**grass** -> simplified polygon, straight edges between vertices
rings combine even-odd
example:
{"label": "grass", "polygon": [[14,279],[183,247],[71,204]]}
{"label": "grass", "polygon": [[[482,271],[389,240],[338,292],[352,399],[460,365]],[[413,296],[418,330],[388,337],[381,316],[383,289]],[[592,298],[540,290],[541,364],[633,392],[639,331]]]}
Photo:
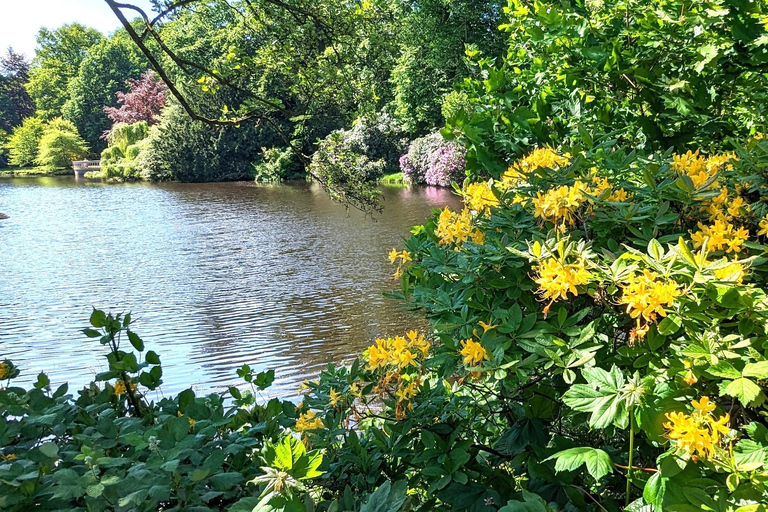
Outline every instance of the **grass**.
{"label": "grass", "polygon": [[0,177],[37,177],[52,176],[71,175],[73,172],[71,168],[66,168],[52,169],[45,167],[32,167],[28,168],[14,167],[5,167],[0,169]]}
{"label": "grass", "polygon": [[400,185],[407,184],[406,180],[402,172],[385,175],[380,178],[380,183],[388,185]]}

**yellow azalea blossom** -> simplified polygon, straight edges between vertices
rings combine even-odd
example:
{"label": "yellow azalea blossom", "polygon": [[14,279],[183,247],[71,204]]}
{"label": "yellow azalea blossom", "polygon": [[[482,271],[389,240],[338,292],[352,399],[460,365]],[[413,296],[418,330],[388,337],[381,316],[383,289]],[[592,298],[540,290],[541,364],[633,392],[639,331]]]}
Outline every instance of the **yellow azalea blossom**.
{"label": "yellow azalea blossom", "polygon": [[502,176],[499,182],[499,188],[505,190],[516,187],[525,181],[528,175],[540,168],[545,168],[556,170],[566,166],[570,164],[571,155],[567,153],[560,155],[550,147],[536,148],[529,154],[512,164]]}
{"label": "yellow azalea blossom", "polygon": [[412,366],[416,366],[418,365],[414,354],[410,350],[406,349],[399,353],[398,366],[403,367]]}
{"label": "yellow azalea blossom", "polygon": [[717,168],[713,166],[712,170],[708,169],[706,158],[700,155],[698,149],[695,153],[690,151],[682,155],[675,154],[671,163],[672,169],[691,178],[695,189],[700,189],[705,183],[716,175]]}
{"label": "yellow azalea blossom", "polygon": [[489,182],[480,182],[466,185],[462,193],[463,198],[466,205],[470,210],[480,214],[490,212],[490,207],[495,207],[499,205],[499,201],[494,194]]}
{"label": "yellow azalea blossom", "polygon": [[338,405],[341,399],[341,394],[337,392],[332,388],[330,390],[329,406],[334,407]]}
{"label": "yellow azalea blossom", "polygon": [[394,248],[389,252],[388,256],[389,262],[393,264],[397,259],[399,255],[399,252]]}
{"label": "yellow azalea blossom", "polygon": [[554,223],[572,224],[574,220],[575,212],[587,199],[584,193],[589,191],[583,182],[576,180],[573,186],[562,186],[551,189],[543,194],[539,191],[536,198],[533,198],[534,214],[537,218]]}
{"label": "yellow azalea blossom", "polygon": [[658,274],[646,269],[642,273],[630,275],[626,284],[621,284],[622,294],[618,303],[627,305],[627,313],[636,320],[636,326],[631,341],[643,338],[647,332],[649,323],[655,322],[658,316],[666,317],[664,306],[671,307],[676,299],[681,293],[675,280],[662,280]]}
{"label": "yellow azalea blossom", "polygon": [[473,226],[472,220],[469,209],[465,208],[459,213],[454,212],[447,206],[441,213],[439,217],[435,233],[439,240],[439,245],[454,245],[457,251],[464,242],[471,241],[480,244],[484,243],[485,237],[484,233]]}
{"label": "yellow azalea blossom", "polygon": [[684,381],[687,385],[691,386],[697,382],[698,382],[698,380],[693,371],[689,369],[685,376]]}
{"label": "yellow azalea blossom", "polygon": [[708,396],[703,396],[699,401],[693,400],[691,403],[695,410],[702,414],[708,414],[716,409],[716,405],[710,401]]}
{"label": "yellow azalea blossom", "polygon": [[710,460],[716,456],[721,440],[721,436],[729,434],[730,429],[727,425],[731,417],[727,414],[716,419],[711,415],[717,406],[710,402],[707,396],[698,401],[694,400],[691,403],[695,409],[690,415],[683,412],[674,412],[666,413],[666,417],[669,421],[663,424],[667,431],[666,435],[675,445],[679,449],[693,456],[694,461],[698,456]]}
{"label": "yellow azalea blossom", "polygon": [[[125,383],[121,380],[119,380],[115,382],[114,387],[114,391],[117,396],[121,395],[126,393],[126,388]],[[130,386],[132,391],[135,391],[137,387],[135,382],[130,382]]]}
{"label": "yellow azalea blossom", "polygon": [[368,347],[363,354],[367,364],[367,370],[372,371],[387,367],[395,367],[402,369],[411,366],[420,366],[419,357],[424,358],[429,354],[430,343],[414,330],[410,330],[405,336],[398,336],[387,338],[380,338],[375,340],[375,344]]}
{"label": "yellow azalea blossom", "polygon": [[485,333],[494,328],[498,327],[498,325],[496,325],[488,324],[483,321],[479,321],[478,324],[483,328],[483,332]]}
{"label": "yellow azalea blossom", "polygon": [[10,453],[6,455],[5,454],[5,459],[8,460],[13,460],[17,459],[17,456],[15,454],[11,453]]}
{"label": "yellow azalea blossom", "polygon": [[613,191],[609,197],[608,196],[608,201],[613,202],[625,202],[633,196],[622,188],[620,189]]}
{"label": "yellow azalea blossom", "polygon": [[405,384],[402,380],[395,394],[399,401],[407,401],[413,399],[418,393],[420,383],[418,379]]}
{"label": "yellow azalea blossom", "polygon": [[586,269],[584,263],[580,262],[572,264],[564,264],[555,258],[548,258],[534,268],[538,272],[538,277],[534,280],[539,286],[539,292],[543,298],[552,302],[559,300],[567,300],[569,292],[577,297],[578,293],[577,286],[583,285],[589,282],[592,276]]}
{"label": "yellow azalea blossom", "polygon": [[362,393],[360,387],[357,382],[353,382],[350,386],[350,392],[353,396],[358,397],[360,397]]}
{"label": "yellow azalea blossom", "polygon": [[727,281],[734,282],[738,284],[742,284],[745,274],[745,270],[742,264],[735,262],[733,262],[724,267],[714,270],[714,274],[716,278],[722,281]]}
{"label": "yellow azalea blossom", "polygon": [[400,254],[400,257],[403,264],[413,260],[410,253],[406,251],[402,251]]}
{"label": "yellow azalea blossom", "polygon": [[463,357],[463,363],[472,366],[478,365],[489,358],[484,347],[479,343],[470,339],[461,342],[463,348],[461,349],[460,353]]}
{"label": "yellow azalea blossom", "polygon": [[768,236],[768,213],[764,218],[760,220],[759,224],[759,228],[760,228],[757,234],[759,236]]}
{"label": "yellow azalea blossom", "polygon": [[0,380],[4,380],[8,378],[10,375],[10,370],[7,364],[3,362],[1,363],[0,364]]}
{"label": "yellow azalea blossom", "polygon": [[321,419],[316,417],[316,412],[312,411],[308,411],[308,412],[301,414],[299,418],[298,418],[294,427],[296,431],[301,432],[312,430],[323,429],[323,423]]}
{"label": "yellow azalea blossom", "polygon": [[708,250],[719,251],[724,250],[728,253],[734,252],[737,253],[741,252],[743,244],[748,240],[749,232],[745,227],[737,228],[731,223],[721,219],[717,219],[712,225],[708,226],[698,223],[699,230],[691,235],[691,240],[696,248],[702,247],[706,241]]}

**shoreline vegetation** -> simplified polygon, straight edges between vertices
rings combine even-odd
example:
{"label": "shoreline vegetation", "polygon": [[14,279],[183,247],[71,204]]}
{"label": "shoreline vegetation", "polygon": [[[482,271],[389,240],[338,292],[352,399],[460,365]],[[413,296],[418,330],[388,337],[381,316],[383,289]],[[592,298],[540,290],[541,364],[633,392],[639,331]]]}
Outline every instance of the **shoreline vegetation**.
{"label": "shoreline vegetation", "polygon": [[[19,370],[7,359],[0,367],[0,509],[234,512],[694,512],[766,512],[768,508],[768,127],[768,5],[731,0],[655,0],[652,4],[614,0],[467,2],[357,2],[321,0],[310,13],[290,2],[183,1],[158,16],[134,23],[152,37],[141,37],[114,0],[106,0],[126,28],[107,38],[81,26],[41,31],[38,55],[28,74],[3,72],[34,100],[14,120],[9,145],[12,164],[54,164],[87,151],[102,155],[103,177],[119,180],[215,181],[237,179],[249,164],[261,179],[311,174],[336,199],[365,211],[378,211],[377,178],[402,172],[413,182],[455,187],[465,203],[460,210],[438,210],[387,255],[400,286],[389,295],[429,321],[429,330],[378,338],[351,365],[329,367],[301,388],[301,403],[254,398],[274,381],[274,372],[239,368],[240,385],[201,398],[190,389],[155,402],[147,397],[163,383],[160,357],[134,331],[131,316],[94,310],[83,334],[104,347],[108,367],[90,386],[71,394],[65,385],[53,391],[44,372],[30,389],[12,387]],[[83,62],[61,63],[58,50],[75,40]],[[148,54],[158,75],[147,71]]]}

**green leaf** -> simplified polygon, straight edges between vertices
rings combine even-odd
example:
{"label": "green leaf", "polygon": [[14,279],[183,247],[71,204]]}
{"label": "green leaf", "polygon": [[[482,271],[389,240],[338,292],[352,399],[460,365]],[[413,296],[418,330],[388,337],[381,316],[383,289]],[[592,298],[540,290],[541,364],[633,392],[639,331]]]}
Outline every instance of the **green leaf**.
{"label": "green leaf", "polygon": [[579,447],[565,450],[559,452],[545,460],[556,459],[555,471],[573,471],[579,468],[581,465],[586,464],[588,473],[598,481],[604,476],[613,472],[614,465],[610,457],[605,451],[589,447]]}
{"label": "green leaf", "polygon": [[145,361],[150,364],[156,365],[161,364],[159,356],[153,351],[148,351],[145,357]]}
{"label": "green leaf", "polygon": [[131,344],[136,350],[140,352],[144,350],[144,344],[140,337],[131,331],[129,330],[127,333],[129,340]]}
{"label": "green leaf", "polygon": [[768,361],[761,361],[754,363],[747,363],[743,371],[743,376],[748,377],[753,377],[759,380],[768,379]]}
{"label": "green leaf", "polygon": [[592,428],[602,429],[614,424],[622,428],[627,425],[627,417],[624,400],[622,396],[622,389],[625,383],[623,373],[614,365],[609,372],[601,368],[596,367],[583,369],[582,373],[588,384],[575,384],[563,395],[563,400],[566,405],[577,411],[591,413],[589,424]]}
{"label": "green leaf", "polygon": [[98,484],[92,485],[87,487],[86,492],[89,496],[93,498],[97,498],[101,496],[105,488],[105,486],[100,483],[96,483]]}
{"label": "green leaf", "polygon": [[102,335],[99,331],[89,328],[87,328],[82,330],[82,331],[87,337],[92,338],[97,338],[101,336]]}
{"label": "green leaf", "polygon": [[106,314],[102,311],[94,308],[90,317],[90,322],[92,326],[97,328],[101,328],[106,326]]}
{"label": "green leaf", "polygon": [[662,510],[662,504],[666,488],[666,483],[668,479],[664,477],[662,477],[660,473],[654,473],[648,480],[643,490],[643,497],[646,502],[652,504],[656,510]]}
{"label": "green leaf", "polygon": [[193,471],[190,478],[194,482],[198,482],[206,478],[210,472],[210,471],[211,470],[207,469],[198,468]]}
{"label": "green leaf", "polygon": [[745,406],[757,398],[761,390],[759,386],[750,379],[742,377],[735,380],[728,384],[720,393],[737,398]]}
{"label": "green leaf", "polygon": [[59,449],[55,442],[47,442],[40,445],[39,449],[45,456],[51,459],[58,459],[58,453]]}
{"label": "green leaf", "polygon": [[398,512],[402,507],[406,498],[407,485],[405,481],[399,481],[392,485],[387,481],[370,495],[366,503],[361,506],[360,512]]}
{"label": "green leaf", "polygon": [[711,366],[707,369],[707,373],[716,377],[719,377],[727,379],[736,379],[742,376],[740,372],[729,363],[725,361],[721,361],[716,364]]}

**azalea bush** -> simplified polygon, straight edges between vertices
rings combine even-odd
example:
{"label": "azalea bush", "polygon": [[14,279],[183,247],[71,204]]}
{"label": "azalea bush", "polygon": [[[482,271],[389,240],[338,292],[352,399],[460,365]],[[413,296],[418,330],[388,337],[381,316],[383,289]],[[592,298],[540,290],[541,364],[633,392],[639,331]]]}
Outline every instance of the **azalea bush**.
{"label": "azalea bush", "polygon": [[410,143],[407,153],[403,154],[399,159],[400,169],[406,179],[412,183],[449,187],[453,181],[462,181],[465,170],[465,149],[456,142],[446,140],[437,132],[417,139]]}
{"label": "azalea bush", "polygon": [[376,341],[352,367],[326,370],[317,382],[309,383],[299,426],[310,446],[326,449],[327,503],[347,493],[369,492],[386,480],[408,482],[407,507],[412,510],[528,510],[759,511],[768,500],[768,428],[765,392],[768,379],[768,308],[765,253],[768,234],[768,208],[762,200],[768,183],[768,143],[759,135],[742,142],[732,141],[733,152],[704,154],[700,152],[642,154],[617,147],[612,139],[591,147],[539,148],[511,163],[499,178],[456,186],[466,205],[461,211],[440,210],[389,256],[402,285],[397,295],[429,319],[429,337],[415,331]]}

